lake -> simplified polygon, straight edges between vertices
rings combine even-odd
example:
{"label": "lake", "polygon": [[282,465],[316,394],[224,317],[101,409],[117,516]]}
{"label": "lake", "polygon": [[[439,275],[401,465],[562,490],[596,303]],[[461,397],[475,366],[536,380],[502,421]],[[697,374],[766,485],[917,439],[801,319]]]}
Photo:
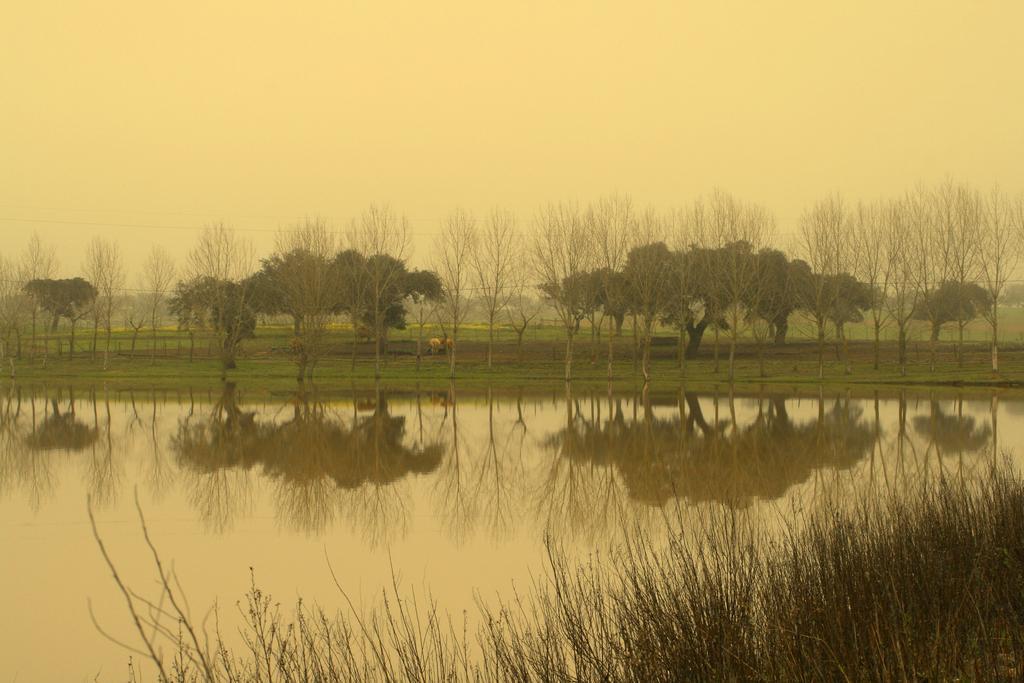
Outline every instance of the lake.
{"label": "lake", "polygon": [[285,607],[300,597],[332,609],[345,605],[331,572],[358,606],[372,606],[393,580],[459,615],[482,601],[528,588],[544,571],[548,541],[583,559],[613,546],[623,529],[645,529],[654,537],[666,533],[665,513],[681,508],[725,508],[781,521],[827,496],[854,496],[906,485],[928,472],[969,476],[1024,443],[1024,396],[901,390],[836,392],[809,387],[715,392],[609,391],[594,389],[424,391],[383,389],[267,397],[227,385],[223,390],[138,391],[16,386],[3,387],[0,409],[0,681],[122,681],[128,677],[130,654],[100,634],[97,624],[113,637],[134,642],[125,606],[93,539],[86,506],[90,500],[100,532],[126,583],[151,594],[156,576],[135,508],[137,498],[158,551],[177,573],[198,621],[216,601],[226,631],[252,576]]}

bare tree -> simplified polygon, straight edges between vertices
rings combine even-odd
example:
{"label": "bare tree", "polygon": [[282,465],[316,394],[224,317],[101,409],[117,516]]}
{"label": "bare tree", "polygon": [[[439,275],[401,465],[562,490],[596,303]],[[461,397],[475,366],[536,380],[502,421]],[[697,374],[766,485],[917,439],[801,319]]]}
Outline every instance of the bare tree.
{"label": "bare tree", "polygon": [[162,247],[154,246],[144,264],[144,270],[141,278],[142,288],[144,292],[147,316],[152,336],[151,341],[151,365],[156,362],[158,324],[161,310],[165,303],[176,276],[176,269],[172,258]]}
{"label": "bare tree", "polygon": [[665,229],[662,217],[652,209],[647,209],[640,217],[633,235],[633,245],[627,256],[624,271],[629,300],[639,322],[641,353],[641,368],[645,383],[650,381],[650,360],[652,339],[655,324],[660,316],[664,315],[671,292],[670,288],[675,261],[664,241]]}
{"label": "bare tree", "polygon": [[141,296],[127,297],[124,313],[125,315],[125,323],[132,331],[129,350],[129,360],[133,361],[135,357],[138,336],[146,324],[147,320],[146,310],[143,302]]}
{"label": "bare tree", "polygon": [[859,203],[853,214],[853,226],[852,237],[855,254],[855,272],[860,281],[867,287],[870,299],[869,309],[872,320],[873,340],[873,368],[877,371],[880,365],[880,343],[881,331],[888,318],[886,303],[886,297],[889,290],[893,263],[887,252],[886,226],[884,219],[884,206]]}
{"label": "bare tree", "polygon": [[357,358],[359,333],[363,320],[369,309],[369,280],[366,276],[367,267],[364,256],[353,246],[341,252],[334,258],[334,264],[338,271],[341,284],[341,311],[348,315],[352,332],[351,359],[351,369],[355,371]]}
{"label": "bare tree", "polygon": [[90,292],[90,297],[81,301],[75,301],[71,302],[65,314],[70,324],[69,355],[69,362],[74,359],[76,335],[76,329],[79,322],[94,312],[96,292],[94,288]]}
{"label": "bare tree", "polygon": [[671,212],[667,228],[675,262],[670,278],[673,293],[666,307],[667,312],[678,328],[678,338],[677,361],[681,376],[685,376],[688,338],[688,332],[695,314],[694,308],[704,304],[693,296],[693,282],[697,274],[692,251],[698,231],[697,225],[700,219],[699,208],[694,210],[681,209]]}
{"label": "bare tree", "polygon": [[[0,336],[0,361],[5,360],[7,355],[21,357],[21,330],[26,313],[35,305],[25,291],[25,266],[0,255]],[[12,352],[11,344],[12,336],[14,340],[14,348]]]}
{"label": "bare tree", "polygon": [[[906,203],[907,228],[911,237],[910,254],[913,260],[912,276],[917,292],[919,315],[930,323],[933,330],[937,330],[941,325],[942,307],[940,298],[933,295],[943,283],[948,280],[950,273],[951,231],[944,226],[955,219],[955,196],[939,191],[934,193],[923,186],[919,186],[907,194]],[[929,369],[934,372],[936,360],[937,333],[929,336]]]}
{"label": "bare tree", "polygon": [[1022,246],[1024,246],[1024,196],[1017,197],[1016,201],[1012,201],[997,186],[981,202],[981,229],[978,241],[978,260],[982,283],[988,295],[988,306],[983,309],[983,314],[991,328],[991,368],[993,372],[999,372],[998,342],[999,322],[999,307],[1003,300],[1007,284],[1020,263]]}
{"label": "bare tree", "polygon": [[980,274],[980,242],[978,238],[982,221],[982,202],[979,193],[966,186],[948,181],[940,187],[943,209],[943,229],[947,236],[945,241],[948,246],[948,281],[955,285],[956,303],[956,316],[958,340],[956,354],[958,366],[962,368],[964,359],[964,329],[971,319],[968,310],[971,306],[967,296],[968,288],[975,283]]}
{"label": "bare tree", "polygon": [[[58,270],[58,265],[55,250],[52,246],[44,246],[37,233],[33,233],[22,258],[20,269],[23,282],[53,278]],[[30,298],[31,326],[31,356],[35,358],[36,350],[37,317],[39,310],[39,302],[33,298]]]}
{"label": "bare tree", "polygon": [[522,279],[517,278],[517,282],[513,287],[513,294],[508,306],[507,311],[510,326],[516,335],[516,342],[517,348],[516,355],[518,364],[523,362],[523,343],[525,334],[528,328],[540,314],[542,307],[542,302],[530,293],[531,287]]}
{"label": "bare tree", "polygon": [[612,195],[601,199],[586,213],[595,253],[595,266],[599,269],[605,318],[608,322],[607,345],[607,377],[610,382],[613,377],[614,349],[617,320],[621,321],[626,305],[626,294],[621,275],[629,248],[630,239],[637,223],[629,195]]}
{"label": "bare tree", "polygon": [[756,258],[757,251],[767,243],[774,228],[774,219],[767,210],[757,205],[744,203],[723,191],[717,191],[712,195],[709,205],[709,227],[712,239],[721,246],[716,276],[721,292],[724,319],[729,327],[729,347],[728,378],[731,383],[735,377],[735,359],[737,343],[742,330],[750,321],[763,285],[763,280]]}
{"label": "bare tree", "polygon": [[495,209],[490,214],[480,238],[474,240],[471,260],[476,287],[483,306],[488,327],[487,366],[490,371],[493,364],[493,348],[495,324],[507,306],[513,294],[512,277],[515,264],[516,234],[516,216],[510,211]]}
{"label": "bare tree", "polygon": [[405,271],[404,264],[409,243],[409,232],[408,219],[403,215],[399,215],[386,205],[371,205],[352,225],[349,232],[349,240],[352,247],[362,255],[362,273],[356,274],[364,279],[368,312],[373,328],[375,355],[375,377],[381,377],[383,341],[386,335],[387,315],[394,298],[394,292]]}
{"label": "bare tree", "polygon": [[904,198],[886,202],[882,205],[880,219],[884,230],[885,250],[889,275],[887,295],[885,299],[886,311],[897,328],[897,358],[901,374],[905,376],[907,371],[907,348],[909,325],[918,308],[920,292],[915,280],[916,265],[913,251],[915,244],[914,236],[911,231],[912,219],[909,198]]}
{"label": "bare tree", "polygon": [[688,216],[689,229],[696,248],[696,256],[692,265],[706,281],[703,287],[704,318],[709,320],[713,330],[713,371],[716,375],[720,370],[720,339],[722,327],[726,324],[724,312],[726,307],[725,294],[720,276],[723,268],[724,238],[719,227],[713,219],[712,203],[703,198],[697,198]]}
{"label": "bare tree", "polygon": [[594,260],[593,244],[589,237],[587,227],[576,204],[547,204],[539,210],[535,219],[535,232],[531,246],[532,263],[539,280],[541,291],[556,312],[566,333],[565,380],[571,382],[574,338],[584,314],[583,303],[586,293],[582,277],[591,266]]}
{"label": "bare tree", "polygon": [[798,234],[799,252],[811,269],[810,281],[798,285],[802,305],[814,322],[816,330],[819,380],[824,378],[824,350],[826,334],[826,325],[832,313],[838,293],[837,285],[849,230],[845,205],[841,197],[834,195],[817,202],[801,216]]}
{"label": "bare tree", "polygon": [[409,303],[417,329],[416,354],[416,366],[418,371],[421,367],[424,333],[425,328],[435,317],[441,304],[441,296],[435,296],[430,293],[414,291],[409,298]]}
{"label": "bare tree", "polygon": [[252,245],[222,223],[206,226],[200,234],[198,241],[189,254],[186,267],[186,275],[203,298],[203,305],[210,319],[207,326],[216,336],[221,367],[221,379],[225,381],[227,370],[235,368],[238,350],[243,339],[251,335],[255,320],[250,308],[248,288],[243,285],[243,279],[253,271],[254,255]]}
{"label": "bare tree", "polygon": [[469,310],[473,269],[472,262],[477,237],[475,218],[469,213],[461,209],[457,209],[446,217],[442,224],[442,232],[435,257],[436,269],[442,285],[441,316],[450,325],[451,343],[447,349],[451,378],[455,378],[458,337],[459,327],[465,319]]}
{"label": "bare tree", "polygon": [[93,316],[94,326],[92,355],[96,358],[98,329],[102,326],[106,334],[104,360],[104,367],[108,365],[112,334],[112,322],[119,300],[123,293],[125,281],[125,272],[120,250],[116,242],[106,240],[96,236],[86,247],[84,270],[88,279],[96,287],[97,295],[94,305]]}
{"label": "bare tree", "polygon": [[339,304],[341,284],[338,267],[332,262],[337,249],[337,237],[322,218],[307,218],[301,223],[277,233],[275,257],[279,259],[276,282],[286,307],[295,316],[297,333],[292,345],[298,367],[297,380],[302,383],[306,378],[312,379],[316,366],[325,351],[328,324]]}

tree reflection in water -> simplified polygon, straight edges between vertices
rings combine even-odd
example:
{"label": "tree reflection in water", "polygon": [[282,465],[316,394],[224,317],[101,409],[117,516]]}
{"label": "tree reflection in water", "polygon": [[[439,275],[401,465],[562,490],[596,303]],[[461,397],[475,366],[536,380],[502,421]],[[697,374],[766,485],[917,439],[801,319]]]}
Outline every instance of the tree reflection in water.
{"label": "tree reflection in water", "polygon": [[440,426],[444,432],[450,431],[450,440],[447,444],[447,458],[437,474],[433,499],[450,536],[461,542],[466,540],[482,526],[492,540],[505,539],[512,533],[526,474],[524,468],[524,451],[526,443],[526,427],[522,412],[522,394],[517,397],[517,420],[500,426],[496,414],[496,400],[492,389],[488,388],[485,396],[486,418],[477,418],[473,427],[480,427],[482,421],[487,431],[479,439],[475,433],[468,438],[460,426],[455,388],[451,386],[442,399],[443,413]]}
{"label": "tree reflection in water", "polygon": [[94,424],[90,425],[79,420],[76,414],[74,393],[70,393],[67,410],[62,411],[60,406],[61,400],[59,396],[49,399],[49,411],[38,426],[25,438],[25,444],[30,450],[39,451],[57,450],[66,452],[83,450],[93,445],[99,439],[98,418]]}
{"label": "tree reflection in water", "polygon": [[[112,431],[111,401],[104,391],[102,405],[95,391],[90,392],[86,405],[91,405],[91,419],[82,419],[80,408],[82,403],[73,390],[61,391],[52,394],[44,389],[42,399],[24,398],[20,389],[12,387],[2,402],[0,414],[0,490],[17,484],[25,490],[32,509],[38,510],[43,502],[56,493],[57,472],[62,462],[73,462],[84,467],[86,490],[98,508],[108,507],[116,501],[125,477],[125,463],[116,450],[117,439]],[[84,453],[88,455],[83,459],[79,456]]]}
{"label": "tree reflection in water", "polygon": [[31,398],[12,385],[0,399],[0,494],[19,489],[34,510],[57,494],[59,474],[80,467],[84,487],[98,505],[110,505],[124,490],[126,452],[140,459],[134,474],[152,500],[178,489],[209,528],[224,530],[268,496],[279,524],[315,535],[339,523],[351,525],[373,544],[408,533],[413,508],[439,518],[448,536],[459,543],[480,531],[495,541],[541,526],[564,537],[597,538],[625,523],[654,521],[674,501],[742,507],[786,497],[796,486],[816,497],[829,474],[856,471],[860,482],[898,486],[957,453],[961,465],[987,461],[997,448],[994,427],[999,403],[992,399],[990,419],[963,413],[962,403],[929,399],[918,408],[904,393],[888,402],[855,401],[845,395],[798,397],[770,392],[748,396],[595,392],[591,390],[554,392],[548,400],[488,393],[457,392],[352,392],[341,402],[327,402],[308,392],[266,406],[244,405],[235,386],[229,385],[198,404],[189,392],[158,412],[156,395],[125,392],[117,399],[91,391],[85,401],[67,390]]}
{"label": "tree reflection in water", "polygon": [[[776,500],[823,469],[840,470],[851,468],[870,452],[878,434],[874,423],[865,419],[862,408],[843,397],[820,401],[817,419],[795,422],[789,416],[785,397],[776,395],[756,398],[757,415],[744,426],[736,421],[734,400],[730,400],[730,418],[708,420],[700,397],[683,393],[677,398],[675,415],[658,415],[650,397],[643,394],[632,396],[633,418],[627,420],[623,397],[608,398],[608,417],[603,420],[586,419],[570,396],[565,428],[547,437],[543,445],[556,455],[544,493],[549,511],[556,511],[555,499],[561,500],[563,519],[580,520],[607,513],[612,505],[621,507],[622,503],[609,497],[610,484],[581,465],[600,465],[604,473],[616,471],[630,500],[659,508],[677,497],[691,503],[715,502],[742,508],[757,500]],[[717,413],[717,397],[711,397]]]}
{"label": "tree reflection in water", "polygon": [[947,413],[940,402],[933,397],[929,400],[929,414],[916,416],[912,421],[915,431],[924,436],[940,455],[948,456],[979,452],[987,446],[992,436],[992,428],[990,424],[984,423],[979,424],[975,417],[963,414],[963,402],[961,397],[956,401],[957,407],[956,414]]}
{"label": "tree reflection in water", "polygon": [[206,418],[184,418],[170,444],[182,468],[204,475],[195,482],[202,509],[216,526],[224,527],[241,508],[251,484],[247,477],[226,478],[225,472],[246,473],[256,468],[274,483],[275,499],[281,517],[295,527],[310,532],[322,531],[341,510],[359,519],[368,530],[385,529],[401,523],[406,503],[395,495],[394,484],[407,475],[435,471],[445,451],[439,443],[405,446],[405,417],[390,415],[386,398],[378,391],[370,402],[356,402],[353,416],[348,422],[309,395],[297,394],[291,401],[292,418],[282,422],[256,420],[256,412],[241,409],[236,388],[228,384]]}

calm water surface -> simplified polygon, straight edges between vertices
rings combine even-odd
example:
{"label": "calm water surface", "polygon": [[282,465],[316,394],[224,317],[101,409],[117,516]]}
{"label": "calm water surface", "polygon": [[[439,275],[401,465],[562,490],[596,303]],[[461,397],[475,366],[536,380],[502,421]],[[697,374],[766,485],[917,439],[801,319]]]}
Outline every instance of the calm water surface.
{"label": "calm water surface", "polygon": [[0,681],[125,680],[130,656],[99,634],[90,614],[115,637],[131,638],[125,607],[93,542],[86,510],[90,498],[103,535],[127,582],[151,592],[154,576],[133,505],[137,494],[156,544],[179,576],[198,618],[217,600],[225,624],[248,585],[251,567],[259,584],[287,606],[301,595],[329,608],[342,605],[327,564],[358,603],[371,606],[395,574],[408,589],[429,593],[454,612],[474,609],[475,601],[529,585],[544,569],[546,535],[582,557],[612,544],[623,528],[638,524],[663,535],[662,512],[669,506],[728,506],[748,514],[781,516],[813,506],[825,494],[847,495],[901,485],[934,470],[971,475],[1003,452],[1024,445],[1024,398],[935,395],[923,392],[821,394],[811,389],[734,393],[606,393],[595,389],[538,393],[377,391],[253,400],[243,392],[139,392],[8,387],[0,399],[0,638]]}

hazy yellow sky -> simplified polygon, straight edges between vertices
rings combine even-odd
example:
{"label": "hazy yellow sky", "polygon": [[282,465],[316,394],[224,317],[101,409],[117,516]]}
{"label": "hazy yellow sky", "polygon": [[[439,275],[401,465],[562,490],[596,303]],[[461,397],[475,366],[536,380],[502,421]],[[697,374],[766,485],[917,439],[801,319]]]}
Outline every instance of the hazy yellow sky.
{"label": "hazy yellow sky", "polygon": [[871,198],[949,174],[985,185],[998,181],[1013,191],[1024,189],[1023,2],[1016,0],[701,2],[280,2],[5,0],[0,18],[0,250],[20,249],[33,229],[56,245],[64,274],[77,272],[84,243],[96,233],[117,237],[135,260],[157,241],[182,257],[200,224],[217,218],[247,230],[260,249],[269,249],[275,228],[305,214],[321,214],[342,224],[371,201],[386,201],[409,214],[417,234],[414,262],[423,263],[440,215],[457,204],[480,211],[494,205],[509,206],[528,219],[537,204],[550,199],[589,199],[610,191],[630,192],[641,204],[676,205],[718,186],[770,206],[787,232],[806,203],[830,191]]}

